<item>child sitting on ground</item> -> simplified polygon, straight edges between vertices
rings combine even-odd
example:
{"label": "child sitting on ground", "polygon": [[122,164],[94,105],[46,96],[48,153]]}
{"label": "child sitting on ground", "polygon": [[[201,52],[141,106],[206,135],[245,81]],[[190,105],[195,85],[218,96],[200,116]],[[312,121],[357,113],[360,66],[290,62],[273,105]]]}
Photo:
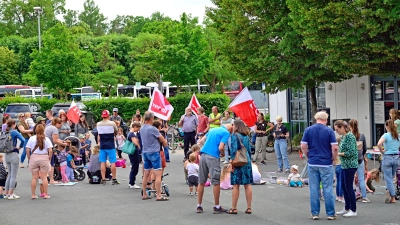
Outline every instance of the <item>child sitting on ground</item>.
{"label": "child sitting on ground", "polygon": [[303,185],[303,184],[300,178],[300,174],[298,172],[298,166],[296,165],[292,165],[291,170],[292,173],[288,176],[287,186],[296,187],[294,188],[300,187],[300,189]]}
{"label": "child sitting on ground", "polygon": [[67,157],[67,164],[66,171],[67,177],[69,181],[77,182],[74,177],[74,169],[76,169],[75,162],[74,164],[74,159],[78,154],[78,150],[75,146],[71,146],[73,147],[70,147],[68,156]]}
{"label": "child sitting on ground", "polygon": [[253,184],[264,184],[267,182],[263,180],[261,180],[261,175],[258,165],[254,162],[252,162],[252,172],[253,180]]}
{"label": "child sitting on ground", "polygon": [[380,181],[380,174],[379,169],[374,168],[368,172],[365,180],[366,184],[366,188],[367,192],[372,193],[376,192],[375,191],[375,187],[372,185],[372,181],[375,180],[379,185]]}
{"label": "child sitting on ground", "polygon": [[187,164],[186,169],[188,172],[188,183],[190,190],[189,196],[193,196],[193,185],[195,188],[195,195],[197,196],[198,179],[199,165],[198,166],[195,162],[196,158],[196,154],[194,153],[193,153],[189,155],[189,163]]}
{"label": "child sitting on ground", "polygon": [[0,199],[4,198],[3,193],[3,187],[5,187],[5,185],[7,177],[7,172],[3,164],[3,155],[0,155]]}
{"label": "child sitting on ground", "polygon": [[[95,145],[92,151],[92,152],[88,169],[87,173],[89,180],[88,178],[89,183],[94,184],[100,184],[101,178],[102,178],[101,173],[101,164],[99,160],[99,154],[100,152],[99,145]],[[105,178],[111,180],[112,176],[111,175],[111,168],[108,166],[109,162],[107,161],[106,171]],[[94,177],[97,179],[93,180],[93,178]]]}
{"label": "child sitting on ground", "polygon": [[231,184],[231,178],[230,174],[231,170],[230,167],[227,167],[231,164],[226,164],[228,165],[224,165],[221,175],[220,180],[220,188],[224,190],[228,190],[233,188],[233,186]]}

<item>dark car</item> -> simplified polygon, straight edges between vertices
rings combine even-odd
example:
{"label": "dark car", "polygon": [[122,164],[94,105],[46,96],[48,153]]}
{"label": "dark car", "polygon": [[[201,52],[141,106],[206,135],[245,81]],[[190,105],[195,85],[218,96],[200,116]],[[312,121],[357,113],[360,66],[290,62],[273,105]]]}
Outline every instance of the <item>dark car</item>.
{"label": "dark car", "polygon": [[[76,102],[77,107],[78,107],[83,115],[85,115],[85,117],[90,129],[93,129],[95,125],[95,120],[94,113],[88,110],[88,109],[84,104],[80,102]],[[72,102],[67,102],[65,103],[56,103],[51,109],[53,113],[54,116],[58,116],[58,112],[62,109],[63,110],[67,113],[70,107],[71,103]]]}
{"label": "dark car", "polygon": [[3,116],[7,116],[8,115],[12,118],[10,119],[18,120],[17,116],[18,116],[19,113],[24,113],[28,112],[31,114],[31,118],[32,118],[34,122],[36,119],[36,117],[40,116],[44,117],[44,115],[41,111],[40,113],[40,105],[36,103],[11,103],[10,105],[9,103],[5,110]]}

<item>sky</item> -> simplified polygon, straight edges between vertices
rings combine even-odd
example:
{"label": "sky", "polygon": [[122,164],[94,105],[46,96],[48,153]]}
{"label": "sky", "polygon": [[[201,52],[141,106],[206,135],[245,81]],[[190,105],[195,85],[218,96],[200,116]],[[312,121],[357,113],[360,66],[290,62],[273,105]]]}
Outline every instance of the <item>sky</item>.
{"label": "sky", "polygon": [[[200,22],[201,23],[205,14],[205,7],[208,6],[208,7],[213,6],[210,0],[93,0],[100,9],[100,12],[104,14],[108,19],[109,21],[113,19],[118,15],[124,15],[141,16],[148,17],[154,12],[158,11],[169,17],[173,19],[178,20],[183,12],[190,13],[194,17],[198,17]],[[66,0],[66,9],[69,9],[83,11],[84,0]]]}

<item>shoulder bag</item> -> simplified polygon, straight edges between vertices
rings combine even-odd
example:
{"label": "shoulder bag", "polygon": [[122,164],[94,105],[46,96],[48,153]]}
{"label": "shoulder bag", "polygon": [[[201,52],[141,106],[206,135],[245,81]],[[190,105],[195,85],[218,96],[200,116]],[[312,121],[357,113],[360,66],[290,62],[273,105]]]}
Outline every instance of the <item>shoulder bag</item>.
{"label": "shoulder bag", "polygon": [[126,141],[122,148],[122,152],[123,152],[129,155],[133,155],[135,153],[136,147],[131,141]]}
{"label": "shoulder bag", "polygon": [[235,167],[241,167],[247,164],[248,163],[247,154],[247,150],[245,146],[243,144],[239,136],[236,133],[236,137],[237,137],[240,144],[239,148],[236,153],[235,157],[232,162],[232,166]]}

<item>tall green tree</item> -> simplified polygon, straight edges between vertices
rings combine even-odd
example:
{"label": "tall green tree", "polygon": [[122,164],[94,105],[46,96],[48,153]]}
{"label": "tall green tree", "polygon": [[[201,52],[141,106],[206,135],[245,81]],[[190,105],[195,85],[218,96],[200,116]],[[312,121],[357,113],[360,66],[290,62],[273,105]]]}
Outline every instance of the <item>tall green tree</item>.
{"label": "tall green tree", "polygon": [[80,13],[76,10],[71,10],[69,8],[63,16],[64,22],[66,26],[70,28],[71,27],[75,26],[79,23],[78,14]]}
{"label": "tall green tree", "polygon": [[82,21],[88,24],[94,35],[98,36],[103,35],[107,32],[107,26],[108,28],[107,22],[107,18],[101,13],[99,8],[95,3],[93,0],[86,0],[84,3],[84,10],[80,13],[78,17],[80,21]]}
{"label": "tall green tree", "polygon": [[43,38],[43,46],[40,52],[36,49],[32,54],[33,62],[31,63],[28,75],[34,77],[45,85],[48,89],[54,93],[67,98],[67,93],[74,89],[72,88],[81,87],[85,80],[90,78],[89,74],[92,66],[94,66],[93,58],[90,52],[82,50],[75,41],[68,28],[62,24],[57,24],[46,32]]}
{"label": "tall green tree", "polygon": [[14,51],[9,49],[5,47],[0,47],[0,85],[13,84],[19,84],[21,79],[20,78],[17,73],[18,71],[18,60],[17,56],[14,52]]}
{"label": "tall green tree", "polygon": [[58,22],[56,16],[65,13],[65,0],[28,0],[30,1],[22,0],[8,0],[6,1],[0,1],[0,11],[1,31],[5,36],[12,35],[16,35],[24,37],[30,37],[38,35],[38,22],[37,15],[33,8],[34,7],[42,7],[43,11],[41,15],[41,30],[45,31]]}
{"label": "tall green tree", "polygon": [[363,75],[397,75],[400,71],[400,2],[391,0],[385,1],[374,0],[370,1],[361,0],[359,1],[346,1],[288,0],[288,4],[291,10],[290,17],[293,18],[292,25],[304,38],[304,43],[308,48],[325,54],[323,65],[341,73],[351,74],[352,73]]}

